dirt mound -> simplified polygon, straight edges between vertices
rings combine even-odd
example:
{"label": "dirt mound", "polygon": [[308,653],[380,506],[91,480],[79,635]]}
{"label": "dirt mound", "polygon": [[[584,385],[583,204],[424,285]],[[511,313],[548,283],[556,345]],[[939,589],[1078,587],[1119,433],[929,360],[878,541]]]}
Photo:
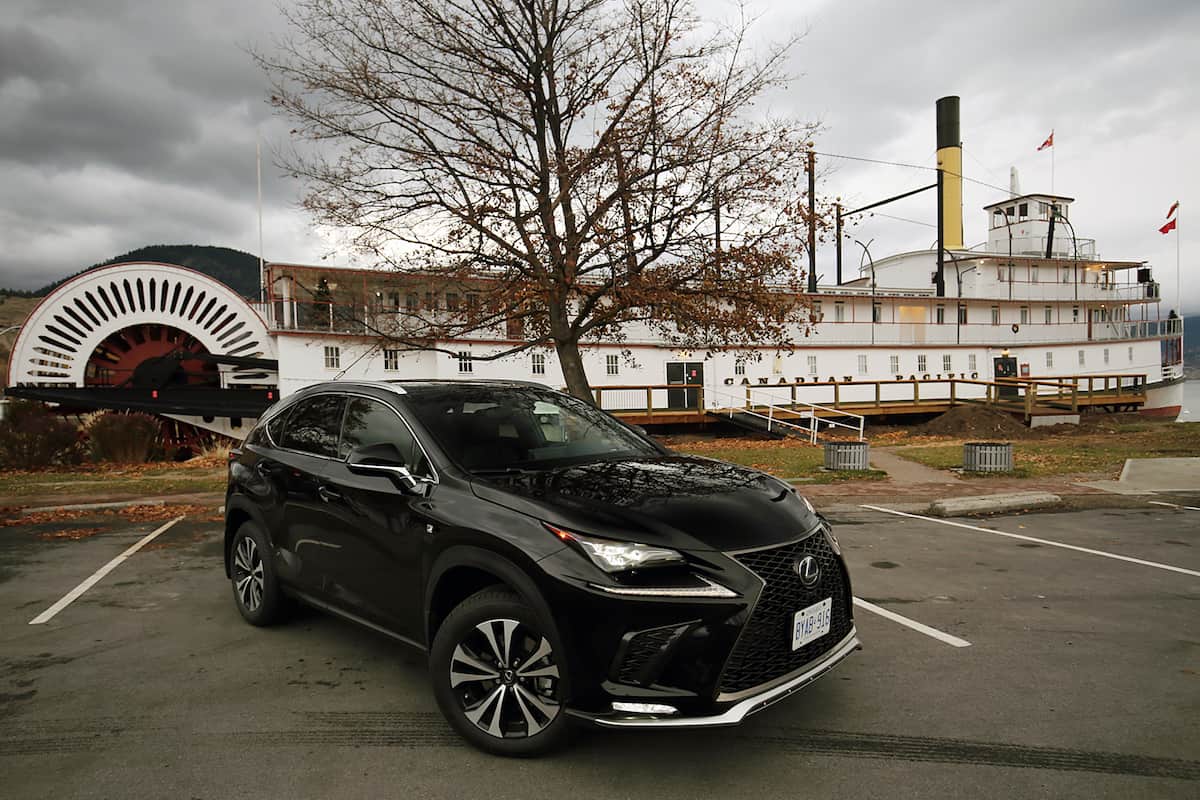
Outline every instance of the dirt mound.
{"label": "dirt mound", "polygon": [[971,439],[1020,439],[1032,437],[1030,429],[1009,414],[982,406],[968,405],[960,405],[913,429],[913,433]]}

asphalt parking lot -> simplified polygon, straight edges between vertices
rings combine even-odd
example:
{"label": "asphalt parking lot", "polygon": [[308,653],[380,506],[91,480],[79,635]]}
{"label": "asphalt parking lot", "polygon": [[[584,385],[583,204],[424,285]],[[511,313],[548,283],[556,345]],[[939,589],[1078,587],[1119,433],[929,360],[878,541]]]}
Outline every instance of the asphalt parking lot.
{"label": "asphalt parking lot", "polygon": [[460,743],[435,709],[422,657],[399,644],[314,612],[301,612],[288,626],[256,630],[239,618],[220,566],[221,524],[190,516],[171,526],[42,624],[29,624],[101,567],[164,523],[106,517],[0,528],[0,794],[6,797],[333,797],[344,798],[731,797],[1195,797],[1200,791],[1200,510],[1200,498],[1163,498],[1182,506],[1022,515],[947,523],[862,507],[833,519],[850,563],[856,596],[893,616],[859,608],[856,620],[865,648],[808,689],[729,730],[639,733],[580,730],[570,751],[537,761],[508,761],[483,755]]}

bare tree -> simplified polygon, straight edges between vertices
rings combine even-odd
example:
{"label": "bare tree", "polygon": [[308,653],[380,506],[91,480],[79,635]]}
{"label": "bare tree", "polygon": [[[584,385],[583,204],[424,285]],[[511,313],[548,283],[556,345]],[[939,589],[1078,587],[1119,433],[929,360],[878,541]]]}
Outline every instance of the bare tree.
{"label": "bare tree", "polygon": [[808,320],[797,257],[808,215],[802,181],[813,126],[765,116],[752,107],[768,88],[784,84],[781,68],[791,41],[751,60],[745,52],[748,19],[707,34],[688,0],[305,0],[287,14],[292,36],[258,59],[274,80],[273,104],[295,120],[297,134],[319,146],[288,158],[284,166],[307,181],[306,205],[321,222],[347,230],[354,244],[384,261],[442,284],[470,286],[474,301],[451,314],[421,313],[420,325],[390,336],[404,346],[437,349],[437,341],[519,320],[522,335],[490,356],[495,359],[531,347],[555,347],[569,392],[591,398],[580,349],[590,341],[625,341],[640,330],[690,349],[737,349],[765,343],[787,349]]}

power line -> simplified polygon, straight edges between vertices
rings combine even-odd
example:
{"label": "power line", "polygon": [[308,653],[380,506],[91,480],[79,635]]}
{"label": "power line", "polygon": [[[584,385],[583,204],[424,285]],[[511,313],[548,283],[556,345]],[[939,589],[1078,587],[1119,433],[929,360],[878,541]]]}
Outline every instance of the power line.
{"label": "power line", "polygon": [[[892,161],[840,154],[824,153],[819,152],[815,154],[825,157],[885,165],[902,167],[936,172],[938,168],[924,165],[918,165]],[[1002,192],[1007,195],[1011,194],[1009,189],[985,182],[965,175],[946,172],[945,174],[957,177],[963,180]]]}
{"label": "power line", "polygon": [[887,214],[879,212],[872,212],[872,215],[923,226],[936,229],[938,225],[902,217]]}

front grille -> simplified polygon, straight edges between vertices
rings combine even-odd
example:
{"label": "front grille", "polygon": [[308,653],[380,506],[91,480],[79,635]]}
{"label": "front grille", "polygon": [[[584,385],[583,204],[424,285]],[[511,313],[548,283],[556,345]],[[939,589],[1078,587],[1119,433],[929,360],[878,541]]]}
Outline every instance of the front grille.
{"label": "front grille", "polygon": [[[720,683],[721,694],[735,693],[755,687],[792,672],[821,656],[844,638],[851,629],[850,600],[847,584],[840,561],[824,535],[819,531],[803,540],[779,547],[735,555],[737,560],[761,578],[766,584],[727,662]],[[794,616],[796,612],[827,597],[832,597],[831,626],[828,634],[794,651],[791,646]],[[821,567],[820,581],[811,589],[803,587],[793,567],[796,560],[807,555],[814,555]]]}
{"label": "front grille", "polygon": [[685,625],[661,627],[628,634],[614,665],[613,676],[621,683],[633,685],[651,685],[661,671],[664,657],[672,645],[689,626]]}

